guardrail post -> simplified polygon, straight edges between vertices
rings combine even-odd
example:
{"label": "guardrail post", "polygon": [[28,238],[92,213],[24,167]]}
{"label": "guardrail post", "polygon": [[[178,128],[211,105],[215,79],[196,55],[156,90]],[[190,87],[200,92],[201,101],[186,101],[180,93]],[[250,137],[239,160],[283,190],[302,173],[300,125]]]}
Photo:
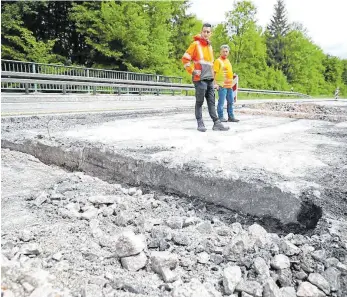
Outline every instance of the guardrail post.
{"label": "guardrail post", "polygon": [[188,96],[188,90],[186,90],[186,96]]}
{"label": "guardrail post", "polygon": [[66,84],[64,84],[63,87],[63,93],[65,96],[67,92],[66,91],[67,87],[66,89]]}
{"label": "guardrail post", "polygon": [[25,83],[25,93],[28,94],[29,94],[29,84],[27,83]]}
{"label": "guardrail post", "polygon": [[[36,68],[35,63],[32,63],[32,69],[33,73],[36,73]],[[37,93],[37,85],[35,82],[34,87],[34,93]]]}
{"label": "guardrail post", "polygon": [[139,93],[140,97],[142,94],[142,90],[140,88]]}
{"label": "guardrail post", "polygon": [[160,89],[157,89],[156,95],[159,96],[160,94]]}
{"label": "guardrail post", "polygon": [[118,94],[120,97],[121,93],[121,89],[122,88],[118,87]]}
{"label": "guardrail post", "polygon": [[[126,75],[126,79],[128,82],[129,78],[129,74],[127,71]],[[129,94],[129,89],[127,86],[126,91],[127,89],[127,94]]]}
{"label": "guardrail post", "polygon": [[[89,77],[89,69],[87,69],[86,74],[87,77]],[[90,92],[90,87],[88,84],[88,95]]]}
{"label": "guardrail post", "polygon": [[175,94],[175,90],[172,90],[172,96],[176,95]]}
{"label": "guardrail post", "polygon": [[96,86],[93,86],[93,95],[96,95]]}

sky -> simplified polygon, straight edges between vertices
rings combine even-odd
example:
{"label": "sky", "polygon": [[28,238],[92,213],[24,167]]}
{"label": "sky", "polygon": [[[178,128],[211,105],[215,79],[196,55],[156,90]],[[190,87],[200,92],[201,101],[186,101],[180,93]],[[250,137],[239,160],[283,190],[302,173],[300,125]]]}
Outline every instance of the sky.
{"label": "sky", "polygon": [[[289,22],[300,22],[307,30],[309,35],[314,43],[321,47],[325,53],[347,59],[347,0],[284,0]],[[210,23],[214,25],[225,21],[225,13],[233,9],[234,0],[189,0],[192,4],[188,12],[195,14],[200,19],[204,22]],[[269,22],[274,12],[274,6],[277,0],[251,0],[257,9],[257,23],[264,28]]]}

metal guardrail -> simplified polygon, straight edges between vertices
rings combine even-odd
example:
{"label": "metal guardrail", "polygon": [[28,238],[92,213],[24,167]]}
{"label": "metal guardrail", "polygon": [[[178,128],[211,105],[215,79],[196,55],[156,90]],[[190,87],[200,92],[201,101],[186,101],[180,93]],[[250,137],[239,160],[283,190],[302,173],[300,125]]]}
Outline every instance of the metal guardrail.
{"label": "metal guardrail", "polygon": [[[27,94],[36,90],[43,92],[62,92],[63,94],[70,93],[92,92],[93,94],[100,93],[119,94],[117,95],[133,93],[140,94],[144,93],[165,94],[170,94],[175,95],[176,92],[181,93],[185,90],[187,96],[189,91],[194,91],[194,86],[189,84],[155,83],[149,83],[120,80],[93,79],[89,78],[77,79],[75,78],[71,80],[68,76],[63,76],[61,81],[49,75],[38,75],[34,78],[25,78],[22,74],[5,72],[7,73],[2,73],[2,90],[12,90],[23,91]],[[292,96],[310,98],[310,96],[301,93],[284,91],[262,90],[257,89],[239,88],[237,92],[260,94],[266,94]]]}
{"label": "metal guardrail", "polygon": [[287,91],[281,91],[269,90],[251,89],[244,88],[240,88],[239,87],[238,92],[248,93],[263,94],[268,94],[290,96],[294,96],[308,98],[312,98],[309,95],[297,92]]}
{"label": "metal guardrail", "polygon": [[[66,66],[25,62],[15,63],[11,63],[16,61],[2,60],[1,66],[2,70],[1,76],[2,76],[1,91],[19,91],[28,94],[31,92],[62,92],[63,94],[70,93],[101,93],[116,94],[120,95],[125,93],[140,94],[146,93],[163,94],[170,94],[175,95],[176,92],[181,93],[185,91],[187,96],[189,91],[194,91],[194,86],[191,84],[182,84],[182,78],[174,77],[168,77],[126,72],[113,71],[78,67],[71,67],[67,71],[63,70]],[[238,88],[238,92],[258,94],[266,94],[292,96],[310,98],[310,96],[296,92]],[[85,70],[96,70],[102,75],[91,76],[86,74]],[[53,67],[49,71],[42,66]],[[38,66],[40,72],[35,71]],[[77,72],[78,68],[81,72]],[[179,82],[175,81],[179,78]],[[112,71],[113,74],[109,75]]]}
{"label": "metal guardrail", "polygon": [[[137,93],[141,95],[143,93],[153,93],[157,94],[170,93],[175,94],[175,92],[189,91],[195,89],[191,86],[185,87],[179,84],[176,86],[172,84],[167,85],[163,84],[152,85],[148,85],[133,83],[129,84],[116,82],[93,82],[83,81],[45,80],[18,78],[2,78],[2,84],[17,84],[15,90],[24,90],[28,95],[34,88],[34,84],[42,86],[46,86],[45,89],[50,91],[57,90],[65,94],[70,91],[87,91],[89,86],[92,88],[93,94],[100,93],[114,93],[120,95],[123,93]],[[77,89],[72,87],[78,87]]]}
{"label": "metal guardrail", "polygon": [[137,84],[135,85],[139,85],[150,86],[148,85],[156,86],[158,85],[170,87],[170,86],[177,87],[191,87],[191,84],[174,83],[164,82],[142,81],[135,81],[120,79],[111,79],[99,78],[85,77],[81,77],[66,75],[58,75],[29,73],[2,71],[1,75],[2,77],[15,78],[20,79],[18,78],[29,79],[46,80],[53,81],[55,80],[64,81],[87,82],[93,83],[96,82],[124,84],[132,85]]}
{"label": "metal guardrail", "polygon": [[33,73],[56,75],[64,75],[78,77],[103,78],[104,79],[118,79],[136,81],[167,82],[165,83],[182,83],[182,77],[170,76],[166,76],[153,74],[139,73],[132,72],[111,70],[91,68],[80,67],[74,66],[68,66],[56,64],[49,64],[32,62],[28,62],[12,60],[1,60],[1,71],[15,72],[28,73],[35,74]]}

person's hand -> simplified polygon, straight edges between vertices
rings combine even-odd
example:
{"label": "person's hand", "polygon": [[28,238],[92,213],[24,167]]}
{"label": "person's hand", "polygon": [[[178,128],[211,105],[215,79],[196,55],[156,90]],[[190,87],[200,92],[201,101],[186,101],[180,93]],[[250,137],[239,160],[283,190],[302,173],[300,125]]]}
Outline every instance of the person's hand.
{"label": "person's hand", "polygon": [[192,74],[195,75],[201,75],[201,70],[194,70]]}
{"label": "person's hand", "polygon": [[237,97],[235,95],[234,99],[234,103],[238,102],[237,101]]}
{"label": "person's hand", "polygon": [[219,85],[218,84],[214,84],[214,88],[217,90],[219,90]]}

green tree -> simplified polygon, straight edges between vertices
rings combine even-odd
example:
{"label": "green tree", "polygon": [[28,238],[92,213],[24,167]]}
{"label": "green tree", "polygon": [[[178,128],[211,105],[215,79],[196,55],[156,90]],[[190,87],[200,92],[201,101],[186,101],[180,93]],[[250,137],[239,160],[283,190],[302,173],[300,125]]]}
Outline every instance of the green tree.
{"label": "green tree", "polygon": [[232,55],[234,63],[238,63],[244,59],[245,52],[245,48],[249,46],[249,34],[254,35],[256,28],[256,24],[255,20],[256,10],[255,6],[253,5],[251,1],[239,1],[234,4],[234,9],[231,11],[226,13],[227,22],[226,23],[226,31],[227,31],[232,43]]}
{"label": "green tree", "polygon": [[277,0],[277,2],[274,7],[274,14],[271,20],[270,19],[270,23],[267,27],[267,31],[268,30],[270,35],[273,36],[285,36],[288,32],[290,27],[288,23],[287,14],[285,6],[283,0]]}
{"label": "green tree", "polygon": [[239,1],[235,3],[232,11],[225,14],[227,18],[226,23],[218,25],[212,38],[212,43],[218,57],[219,53],[219,48],[221,44],[229,44],[231,49],[230,60],[233,65],[234,72],[239,75],[240,82],[240,86],[248,88],[265,88],[277,90],[290,89],[281,71],[277,71],[267,66],[266,61],[267,57],[266,50],[265,37],[262,33],[262,29],[256,25],[256,7],[249,1]]}
{"label": "green tree", "polygon": [[343,60],[342,61],[342,81],[347,87],[347,59]]}
{"label": "green tree", "polygon": [[289,74],[288,73],[288,67],[285,63],[284,50],[285,52],[285,37],[288,32],[290,27],[287,18],[287,14],[283,0],[278,0],[274,7],[274,13],[269,25],[267,26],[267,30],[266,35],[267,39],[266,43],[267,45],[268,61],[267,59],[268,65],[273,67],[277,70],[282,70],[285,75]]}
{"label": "green tree", "polygon": [[28,8],[27,3],[4,3],[2,6],[2,18],[1,22],[2,28],[1,36],[2,44],[1,48],[2,50],[2,58],[7,59],[22,60],[46,63],[56,62],[59,57],[51,52],[55,44],[56,40],[49,40],[41,41],[37,40],[32,31],[31,31],[25,27],[22,19],[23,11]]}
{"label": "green tree", "polygon": [[170,23],[171,27],[170,28],[171,34],[170,41],[172,45],[170,50],[169,57],[172,57],[171,61],[171,65],[170,69],[167,69],[165,73],[172,75],[178,75],[183,76],[186,82],[191,82],[191,77],[184,69],[181,62],[181,58],[188,47],[193,40],[193,36],[197,34],[201,31],[202,25],[202,21],[197,19],[195,15],[188,14],[187,11],[190,5],[189,1],[185,0],[186,1],[172,1],[171,4],[173,9]]}
{"label": "green tree", "polygon": [[171,60],[169,57],[169,53],[171,52],[172,44],[170,41],[171,39],[171,23],[170,23],[173,11],[173,7],[171,2],[149,2],[147,14],[149,18],[149,37],[147,40],[148,56],[145,67],[151,72],[156,73],[166,74],[170,68]]}
{"label": "green tree", "polygon": [[70,12],[69,17],[75,24],[77,32],[85,37],[85,42],[91,50],[85,60],[85,64],[91,67],[105,67],[109,65],[107,68],[126,70],[125,66],[121,61],[123,45],[121,41],[123,36],[125,36],[124,21],[125,17],[118,8],[116,2],[109,2],[105,3],[99,2],[85,2],[81,3],[75,2]]}
{"label": "green tree", "polygon": [[314,44],[299,31],[290,31],[285,38],[286,45],[284,53],[285,61],[287,67],[287,75],[289,83],[293,86],[296,91],[312,94],[323,94],[327,92],[327,87],[324,78],[324,70],[323,61],[325,57],[323,51],[318,46]]}
{"label": "green tree", "polygon": [[91,48],[91,58],[94,62],[93,66],[112,68],[123,70],[135,71],[156,72],[160,74],[167,72],[170,67],[170,60],[169,55],[172,50],[171,35],[171,24],[174,8],[171,2],[134,2],[106,1],[97,6],[93,3],[89,3],[75,4],[70,15],[71,19],[75,21],[78,32],[84,35],[87,43]]}
{"label": "green tree", "polygon": [[75,23],[69,17],[70,11],[75,1],[29,1],[31,2],[26,2],[30,9],[26,10],[22,18],[26,28],[33,32],[36,38],[41,41],[52,39],[56,40],[53,51],[57,55],[65,57],[65,61],[69,60],[73,63],[83,65],[85,58],[88,53],[89,49],[85,42],[84,37],[76,31]]}
{"label": "green tree", "polygon": [[326,55],[325,59],[323,61],[323,65],[325,68],[324,75],[325,81],[332,84],[338,86],[336,85],[341,84],[341,80],[343,71],[343,68],[342,61],[336,57],[330,55]]}

